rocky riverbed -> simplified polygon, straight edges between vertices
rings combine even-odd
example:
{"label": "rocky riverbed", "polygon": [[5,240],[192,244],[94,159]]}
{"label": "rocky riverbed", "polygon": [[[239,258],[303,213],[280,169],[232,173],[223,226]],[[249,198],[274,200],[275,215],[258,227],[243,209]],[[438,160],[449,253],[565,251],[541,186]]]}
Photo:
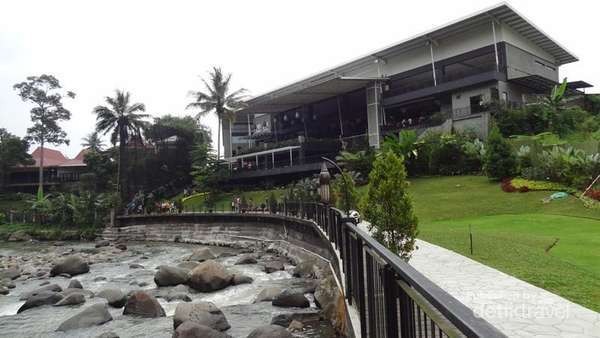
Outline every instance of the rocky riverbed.
{"label": "rocky riverbed", "polygon": [[288,256],[285,251],[265,243],[244,244],[233,247],[222,247],[177,243],[114,243],[101,241],[94,243],[67,242],[49,243],[22,242],[18,243],[0,243],[0,337],[301,337],[332,337],[336,334],[329,319],[339,311],[340,298],[333,289],[327,266],[316,260]]}

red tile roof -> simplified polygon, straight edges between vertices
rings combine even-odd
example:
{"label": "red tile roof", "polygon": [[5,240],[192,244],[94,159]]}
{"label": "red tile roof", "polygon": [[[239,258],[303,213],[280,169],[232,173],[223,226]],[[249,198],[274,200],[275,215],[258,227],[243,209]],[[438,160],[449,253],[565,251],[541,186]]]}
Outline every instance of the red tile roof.
{"label": "red tile roof", "polygon": [[[88,149],[81,150],[77,156],[73,159],[69,159],[60,152],[60,151],[44,147],[44,167],[75,166],[84,166],[86,165],[83,161],[84,156]],[[39,167],[40,163],[41,153],[41,147],[37,147],[31,154],[32,158],[35,160],[35,164],[25,166],[27,167]]]}

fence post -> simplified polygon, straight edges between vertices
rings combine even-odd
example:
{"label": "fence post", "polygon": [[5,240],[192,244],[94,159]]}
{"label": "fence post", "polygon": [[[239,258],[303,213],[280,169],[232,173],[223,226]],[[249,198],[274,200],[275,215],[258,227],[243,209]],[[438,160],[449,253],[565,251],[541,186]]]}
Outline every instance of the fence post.
{"label": "fence post", "polygon": [[396,276],[389,266],[385,265],[382,272],[384,293],[385,313],[385,324],[387,337],[398,337],[398,319],[397,296],[397,291]]}

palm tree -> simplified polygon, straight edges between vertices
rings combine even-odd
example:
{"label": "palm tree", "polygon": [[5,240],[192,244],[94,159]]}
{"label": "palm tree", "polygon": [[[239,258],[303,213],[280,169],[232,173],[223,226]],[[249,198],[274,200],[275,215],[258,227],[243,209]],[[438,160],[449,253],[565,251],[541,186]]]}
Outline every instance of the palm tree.
{"label": "palm tree", "polygon": [[119,145],[118,178],[118,190],[120,193],[122,203],[126,200],[127,196],[125,180],[123,173],[127,160],[127,155],[126,146],[131,136],[141,139],[141,132],[146,126],[147,122],[143,120],[150,115],[138,113],[146,111],[144,103],[136,103],[130,104],[130,93],[118,90],[117,89],[115,97],[106,97],[105,100],[108,106],[96,106],[93,111],[97,115],[96,130],[105,134],[112,131],[111,142],[115,145],[118,139]]}
{"label": "palm tree", "polygon": [[246,90],[242,88],[231,92],[229,87],[231,78],[231,74],[224,75],[220,67],[213,67],[212,72],[209,72],[210,77],[210,81],[202,80],[206,88],[206,92],[199,91],[195,92],[190,92],[190,95],[195,98],[194,102],[187,105],[186,109],[200,109],[196,116],[197,120],[214,111],[218,119],[218,135],[217,160],[220,156],[221,122],[224,118],[230,122],[229,135],[229,140],[231,145],[231,125],[235,119],[236,112],[245,106],[244,99]]}
{"label": "palm tree", "polygon": [[95,152],[100,152],[103,150],[104,144],[102,140],[99,135],[99,131],[96,131],[89,133],[86,137],[82,138],[82,142],[83,141],[81,145],[85,148]]}

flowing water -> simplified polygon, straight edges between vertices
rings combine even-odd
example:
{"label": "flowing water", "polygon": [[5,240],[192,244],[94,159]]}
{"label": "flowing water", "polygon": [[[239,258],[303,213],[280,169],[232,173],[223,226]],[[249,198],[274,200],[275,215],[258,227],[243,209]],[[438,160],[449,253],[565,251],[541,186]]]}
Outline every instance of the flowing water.
{"label": "flowing water", "polygon": [[[67,288],[70,279],[60,277],[42,279],[31,278],[25,281],[15,281],[16,287],[6,296],[0,295],[0,337],[94,337],[106,332],[112,331],[122,337],[171,337],[173,333],[173,323],[172,316],[179,301],[168,302],[163,298],[157,298],[168,317],[146,319],[122,315],[123,309],[116,309],[109,307],[113,320],[99,326],[62,332],[54,331],[61,323],[91,305],[105,300],[98,298],[86,298],[86,302],[80,305],[55,307],[48,305],[29,309],[17,315],[17,310],[25,302],[19,300],[19,294],[37,289],[44,280]],[[255,279],[253,283],[234,286],[212,293],[188,293],[193,301],[201,300],[212,302],[222,310],[232,327],[226,333],[234,337],[246,337],[254,328],[269,324],[274,316],[284,313],[317,312],[313,299],[312,294],[307,294],[312,306],[307,309],[281,308],[272,306],[270,302],[253,303],[254,298],[264,287],[305,288],[315,281],[292,277],[290,273],[292,266],[286,266],[286,270],[268,274],[264,272],[259,264],[245,265],[233,265],[239,257],[232,256],[217,259],[232,272],[249,276]],[[129,243],[127,252],[111,261],[89,265],[91,272],[73,277],[81,282],[85,290],[97,292],[105,288],[118,288],[125,292],[142,289],[154,292],[156,288],[153,278],[158,265],[176,265],[184,260],[199,245],[152,243]],[[0,256],[14,256],[41,255],[54,250],[61,250],[93,248],[93,243],[69,243],[64,247],[52,247],[47,244],[34,243],[26,244],[0,243]],[[294,334],[300,337],[332,337],[333,332],[328,322],[318,321],[305,324],[304,331]],[[213,252],[218,253],[228,251],[235,255],[240,253],[230,248],[212,247]],[[143,264],[144,269],[132,269],[128,266],[133,263]],[[171,287],[161,287],[159,291],[166,293]],[[105,281],[96,278],[105,277]]]}

